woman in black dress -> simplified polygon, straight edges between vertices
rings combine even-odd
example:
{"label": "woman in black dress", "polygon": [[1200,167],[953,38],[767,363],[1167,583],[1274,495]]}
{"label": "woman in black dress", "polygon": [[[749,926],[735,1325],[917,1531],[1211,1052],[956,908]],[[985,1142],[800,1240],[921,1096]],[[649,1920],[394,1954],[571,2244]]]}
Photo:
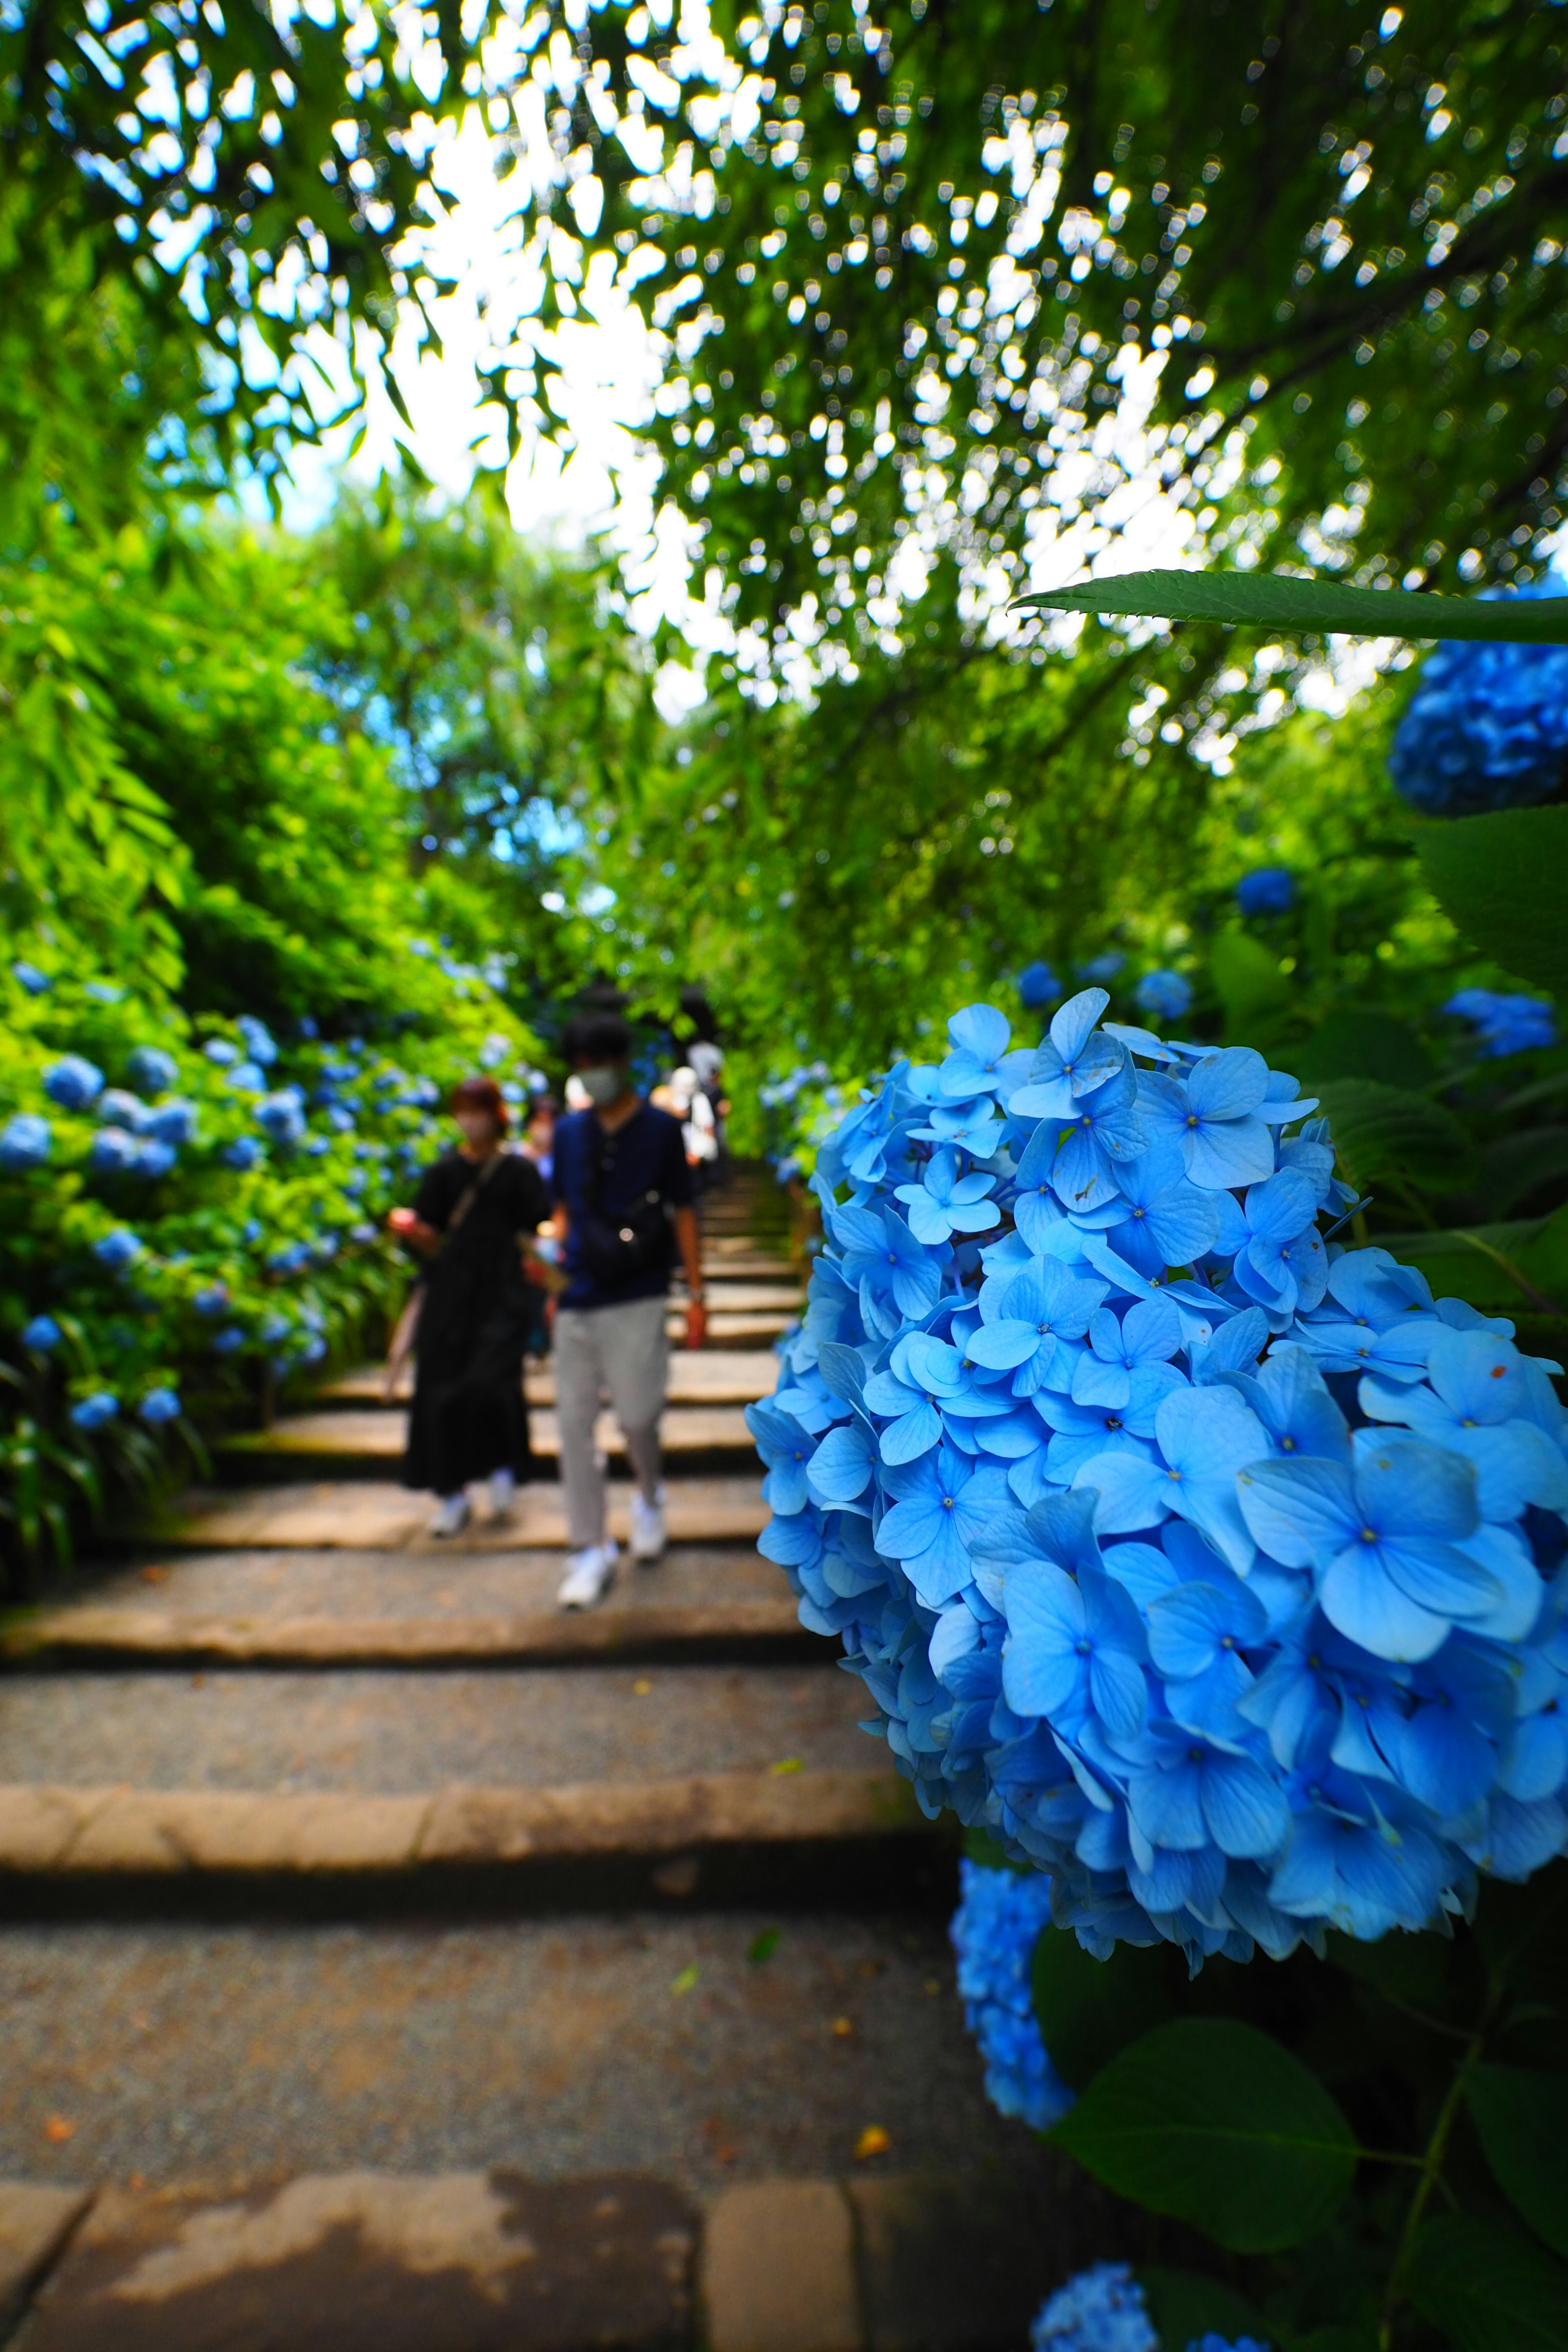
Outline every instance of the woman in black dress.
{"label": "woman in black dress", "polygon": [[494,1515],[506,1516],[530,1467],[528,1421],[522,1384],[523,1349],[535,1318],[521,1249],[551,1213],[546,1188],[532,1160],[504,1149],[507,1108],[494,1082],[476,1076],[456,1087],[449,1105],[464,1140],[426,1171],[413,1208],[393,1211],[391,1229],[428,1259],[416,1339],[416,1376],[402,1474],[405,1486],[434,1491],[441,1500],[430,1531],[455,1536],[468,1523],[468,1483],[488,1477]]}

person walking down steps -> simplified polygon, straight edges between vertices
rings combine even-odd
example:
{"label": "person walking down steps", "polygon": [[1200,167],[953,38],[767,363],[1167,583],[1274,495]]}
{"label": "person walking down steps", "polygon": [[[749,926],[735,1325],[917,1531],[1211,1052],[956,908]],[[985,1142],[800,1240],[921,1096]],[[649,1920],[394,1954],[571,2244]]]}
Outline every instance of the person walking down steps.
{"label": "person walking down steps", "polygon": [[649,1566],[663,1554],[666,1538],[659,1429],[667,1386],[666,1300],[678,1252],[688,1281],[687,1346],[701,1347],[707,1332],[693,1180],[679,1119],[639,1097],[630,1080],[631,1031],[617,1015],[583,1015],[567,1029],[566,1050],[589,1106],[562,1119],[555,1131],[552,1176],[566,1283],[558,1301],[554,1337],[556,1408],[570,1557],[558,1598],[563,1608],[592,1608],[605,1596],[616,1574],[616,1547],[606,1532],[604,1465],[594,1439],[601,1395],[607,1392],[621,1428],[636,1481],[631,1500],[631,1551],[637,1561]]}
{"label": "person walking down steps", "polygon": [[416,1350],[416,1373],[402,1476],[406,1487],[434,1490],[440,1500],[430,1532],[447,1537],[461,1533],[470,1516],[468,1484],[488,1478],[492,1515],[507,1517],[530,1465],[528,1421],[522,1384],[522,1359],[536,1317],[533,1288],[525,1273],[522,1255],[552,1212],[544,1180],[531,1158],[504,1149],[508,1114],[498,1087],[489,1079],[474,1076],[456,1087],[449,1104],[463,1141],[427,1170],[412,1207],[393,1210],[388,1227],[429,1261],[394,1347]]}

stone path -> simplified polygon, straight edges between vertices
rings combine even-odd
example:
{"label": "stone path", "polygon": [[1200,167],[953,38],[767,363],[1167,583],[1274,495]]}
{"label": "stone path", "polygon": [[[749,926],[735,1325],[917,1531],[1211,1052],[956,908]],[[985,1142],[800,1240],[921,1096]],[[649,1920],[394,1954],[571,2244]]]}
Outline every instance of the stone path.
{"label": "stone path", "polygon": [[[774,1385],[776,1358],[751,1343],[675,1359],[669,1425],[672,1549],[655,1571],[626,1569],[600,1612],[568,1617],[552,1606],[563,1559],[548,1369],[528,1376],[542,1470],[513,1522],[441,1543],[424,1533],[432,1503],[393,1479],[403,1416],[370,1370],[332,1381],[310,1408],[222,1451],[219,1483],[163,1516],[134,1553],[0,1633],[0,2178],[99,2196],[27,2334],[28,2352],[372,2345],[442,2352],[596,2342],[688,2342],[702,2203],[730,2180],[1006,2163],[1034,2179],[1044,2158],[984,2103],[945,1943],[954,1858],[858,1721],[866,1701],[828,1645],[802,1633],[781,1576],[752,1548],[765,1516],[742,1409]],[[580,2184],[614,2176],[637,2242],[637,2332],[551,2335],[533,2288],[548,2278],[552,2311],[577,2310],[566,2270]],[[775,1197],[745,1171],[705,1218],[705,1264],[718,1322],[783,1324],[798,1291],[770,1216]],[[392,2234],[420,2277],[447,2280],[446,2333],[407,2316],[433,2307],[377,2272]],[[215,2220],[213,2193],[322,2170],[394,2186],[307,2185]],[[320,2288],[330,2321],[246,2317],[259,2266],[282,2313]],[[516,2231],[544,2245],[521,2303],[493,2249]],[[7,2291],[6,2216],[65,2213],[0,2189],[0,2301]],[[351,2272],[362,2285],[361,2336],[344,2329]],[[208,2275],[191,2243],[234,2254]],[[175,2300],[125,2281],[175,2278]],[[471,2311],[463,2272],[485,2272]]]}

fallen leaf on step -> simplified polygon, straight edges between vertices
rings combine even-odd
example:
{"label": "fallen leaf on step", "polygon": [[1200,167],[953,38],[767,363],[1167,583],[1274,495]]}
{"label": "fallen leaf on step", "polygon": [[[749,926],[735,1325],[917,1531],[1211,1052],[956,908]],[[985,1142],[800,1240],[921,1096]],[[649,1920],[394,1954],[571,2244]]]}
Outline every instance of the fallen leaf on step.
{"label": "fallen leaf on step", "polygon": [[797,1773],[804,1769],[803,1760],[797,1758],[788,1758],[773,1762],[769,1768],[770,1772],[775,1776]]}
{"label": "fallen leaf on step", "polygon": [[763,1963],[771,1958],[777,1948],[780,1940],[780,1931],[775,1928],[769,1928],[761,1932],[752,1941],[747,1950],[747,1960],[754,1966]]}
{"label": "fallen leaf on step", "polygon": [[639,1696],[650,1695],[653,1686],[650,1681],[645,1678],[639,1678],[633,1683],[633,1694]]}
{"label": "fallen leaf on step", "polygon": [[843,2015],[834,2020],[831,2030],[834,2036],[840,2039],[849,2038],[853,2032],[853,2025],[850,2019]]}
{"label": "fallen leaf on step", "polygon": [[857,2160],[865,2160],[888,2152],[891,2145],[889,2132],[880,2126],[869,2126],[863,2130],[857,2141],[854,2152]]}
{"label": "fallen leaf on step", "polygon": [[148,1566],[140,1570],[141,1580],[153,1585],[168,1580],[171,1572],[167,1567],[158,1566]]}
{"label": "fallen leaf on step", "polygon": [[49,2116],[43,2125],[44,2137],[52,2143],[60,2144],[68,2141],[74,2135],[76,2128],[75,2123],[58,2116]]}
{"label": "fallen leaf on step", "polygon": [[688,1965],[672,1981],[671,1992],[679,1997],[694,1990],[700,1979],[700,1968],[695,1962]]}

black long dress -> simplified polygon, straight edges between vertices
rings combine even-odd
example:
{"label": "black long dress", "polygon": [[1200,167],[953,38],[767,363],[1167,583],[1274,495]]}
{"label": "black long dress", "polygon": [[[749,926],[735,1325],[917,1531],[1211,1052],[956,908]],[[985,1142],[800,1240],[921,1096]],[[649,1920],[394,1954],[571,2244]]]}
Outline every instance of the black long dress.
{"label": "black long dress", "polygon": [[[507,1153],[495,1164],[460,1223],[428,1265],[416,1342],[416,1375],[402,1475],[405,1486],[450,1496],[470,1482],[508,1467],[521,1482],[529,1475],[530,1458],[527,1410],[522,1389],[522,1359],[532,1319],[531,1287],[523,1274],[519,1244],[550,1215],[550,1202],[537,1168],[521,1155]],[[414,1205],[418,1217],[443,1234],[477,1172],[475,1163],[454,1150],[426,1171]]]}

